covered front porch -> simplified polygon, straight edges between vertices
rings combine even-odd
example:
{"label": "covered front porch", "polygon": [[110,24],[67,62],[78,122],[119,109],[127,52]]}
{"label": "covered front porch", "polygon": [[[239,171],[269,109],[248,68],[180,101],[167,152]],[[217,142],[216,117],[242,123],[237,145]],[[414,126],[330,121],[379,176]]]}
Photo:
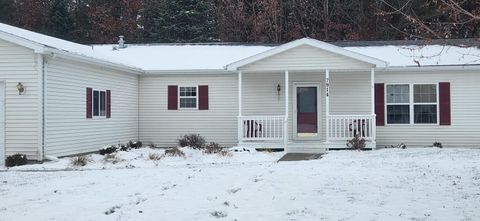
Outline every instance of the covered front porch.
{"label": "covered front porch", "polygon": [[367,148],[376,148],[376,126],[374,85],[375,79],[375,71],[381,62],[377,60],[371,60],[349,52],[344,49],[311,39],[303,39],[298,41],[289,43],[278,48],[257,56],[252,57],[227,66],[230,70],[236,70],[238,75],[238,145],[260,148],[282,148],[289,152],[321,152],[326,150],[346,148],[347,141],[357,136],[367,141]]}
{"label": "covered front porch", "polygon": [[346,148],[346,143],[356,135],[367,141],[367,148],[375,148],[375,133],[374,90],[374,68],[367,71],[333,72],[327,69],[322,71],[292,71],[260,73],[256,72],[239,72],[239,101],[238,134],[239,145],[260,148],[283,148],[289,152],[316,152],[331,149]]}

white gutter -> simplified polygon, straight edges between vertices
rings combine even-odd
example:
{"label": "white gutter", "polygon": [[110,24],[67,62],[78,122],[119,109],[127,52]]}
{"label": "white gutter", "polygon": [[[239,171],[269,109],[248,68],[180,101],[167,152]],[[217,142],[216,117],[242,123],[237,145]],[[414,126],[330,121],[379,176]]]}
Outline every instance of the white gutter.
{"label": "white gutter", "polygon": [[390,67],[389,67],[381,71],[390,72],[406,72],[427,71],[448,71],[469,70],[480,70],[480,65],[440,65],[432,66],[434,65],[430,66],[419,66],[421,67],[416,66],[412,66],[400,67],[402,66]]}
{"label": "white gutter", "polygon": [[165,74],[233,74],[237,73],[237,72],[225,70],[226,69],[187,69],[183,70],[148,70],[143,73],[146,75]]}

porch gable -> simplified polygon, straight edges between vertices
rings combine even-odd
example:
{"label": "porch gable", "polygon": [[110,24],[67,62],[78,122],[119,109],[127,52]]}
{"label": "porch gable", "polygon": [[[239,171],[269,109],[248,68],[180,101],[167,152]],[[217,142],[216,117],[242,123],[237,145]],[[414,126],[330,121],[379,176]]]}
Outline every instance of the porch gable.
{"label": "porch gable", "polygon": [[303,38],[280,46],[270,50],[233,63],[226,66],[226,70],[257,71],[268,71],[291,70],[318,70],[333,69],[346,70],[367,69],[379,67],[386,67],[387,63],[381,60],[353,52],[340,47],[316,40],[307,38]]}

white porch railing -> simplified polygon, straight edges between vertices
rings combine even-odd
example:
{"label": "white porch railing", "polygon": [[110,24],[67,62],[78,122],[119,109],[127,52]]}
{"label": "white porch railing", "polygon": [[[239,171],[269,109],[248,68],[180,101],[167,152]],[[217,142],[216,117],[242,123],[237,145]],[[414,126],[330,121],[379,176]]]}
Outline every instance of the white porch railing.
{"label": "white porch railing", "polygon": [[328,122],[327,135],[327,141],[345,141],[351,139],[356,135],[368,141],[375,141],[376,137],[376,119],[375,115],[330,115],[326,117]]}
{"label": "white porch railing", "polygon": [[270,116],[243,116],[239,117],[239,134],[240,141],[283,141],[285,134],[285,116],[281,115],[272,115]]}

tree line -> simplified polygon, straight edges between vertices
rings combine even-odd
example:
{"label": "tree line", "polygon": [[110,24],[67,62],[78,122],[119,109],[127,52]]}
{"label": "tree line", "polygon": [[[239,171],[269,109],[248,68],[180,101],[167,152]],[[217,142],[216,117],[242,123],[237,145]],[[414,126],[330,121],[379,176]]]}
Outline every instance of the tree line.
{"label": "tree line", "polygon": [[72,41],[83,43],[115,43],[119,35],[124,35],[128,42],[249,42],[280,43],[304,37],[310,37],[325,41],[348,40],[384,40],[450,38],[473,38],[480,37],[480,1],[462,0],[291,0],[0,0],[0,22],[9,24]]}

